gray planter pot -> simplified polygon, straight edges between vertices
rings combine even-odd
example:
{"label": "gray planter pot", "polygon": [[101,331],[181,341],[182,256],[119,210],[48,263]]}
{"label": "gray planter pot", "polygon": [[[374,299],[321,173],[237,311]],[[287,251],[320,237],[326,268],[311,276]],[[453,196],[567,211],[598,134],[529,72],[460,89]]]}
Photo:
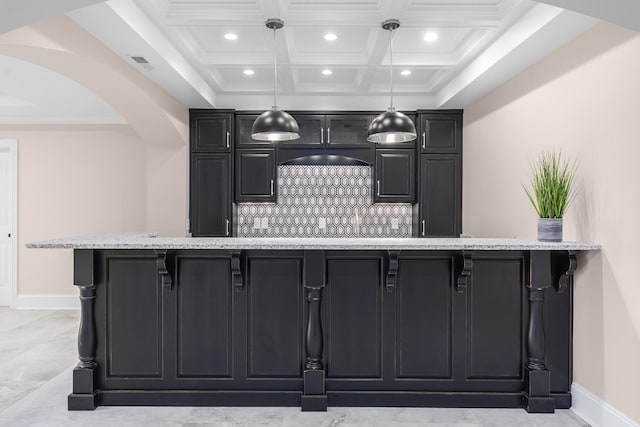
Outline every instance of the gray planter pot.
{"label": "gray planter pot", "polygon": [[556,242],[561,242],[562,240],[563,218],[538,218],[538,224],[537,233],[539,241]]}

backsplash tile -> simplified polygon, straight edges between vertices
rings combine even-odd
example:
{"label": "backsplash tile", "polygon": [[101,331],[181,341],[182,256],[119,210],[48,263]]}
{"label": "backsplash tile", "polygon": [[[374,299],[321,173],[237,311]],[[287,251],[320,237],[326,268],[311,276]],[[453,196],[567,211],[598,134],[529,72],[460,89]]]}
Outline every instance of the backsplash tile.
{"label": "backsplash tile", "polygon": [[412,205],[402,203],[372,204],[372,168],[367,166],[310,166],[293,165],[278,167],[278,204],[240,203],[237,207],[237,236],[242,237],[412,237]]}

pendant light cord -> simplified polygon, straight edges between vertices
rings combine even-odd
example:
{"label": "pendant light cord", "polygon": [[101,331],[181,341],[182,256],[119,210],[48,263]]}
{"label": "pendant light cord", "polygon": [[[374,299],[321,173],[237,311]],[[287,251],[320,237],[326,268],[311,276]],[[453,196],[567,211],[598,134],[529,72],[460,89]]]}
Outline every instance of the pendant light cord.
{"label": "pendant light cord", "polygon": [[273,109],[277,111],[277,100],[276,96],[277,90],[277,55],[276,51],[277,51],[276,34],[276,30],[275,26],[273,30],[274,42],[274,100]]}
{"label": "pendant light cord", "polygon": [[393,110],[393,29],[390,29],[390,43],[389,41],[390,47],[390,109]]}

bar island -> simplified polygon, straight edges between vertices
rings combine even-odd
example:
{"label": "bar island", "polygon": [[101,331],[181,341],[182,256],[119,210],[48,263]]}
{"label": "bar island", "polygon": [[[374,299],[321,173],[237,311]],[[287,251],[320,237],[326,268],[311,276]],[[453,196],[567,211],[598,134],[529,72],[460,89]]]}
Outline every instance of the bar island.
{"label": "bar island", "polygon": [[70,248],[74,250],[74,284],[80,291],[81,319],[78,341],[79,362],[73,373],[73,389],[68,399],[69,410],[90,410],[99,405],[168,405],[299,406],[304,410],[325,410],[329,406],[521,407],[533,413],[571,407],[573,278],[579,251],[599,250],[599,245],[569,242],[551,243],[517,239],[433,238],[316,238],[161,238],[147,232],[84,236],[30,243],[32,248]]}

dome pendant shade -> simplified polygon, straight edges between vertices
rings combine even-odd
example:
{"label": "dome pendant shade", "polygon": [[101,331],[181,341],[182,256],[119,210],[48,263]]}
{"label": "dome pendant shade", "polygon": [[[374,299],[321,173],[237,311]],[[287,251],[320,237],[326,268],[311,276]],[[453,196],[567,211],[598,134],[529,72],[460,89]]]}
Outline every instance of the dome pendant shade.
{"label": "dome pendant shade", "polygon": [[281,141],[294,140],[299,138],[299,126],[293,117],[285,111],[276,108],[263,112],[254,122],[252,127],[251,136],[254,140],[265,141]]}
{"label": "dome pendant shade", "polygon": [[387,111],[380,114],[371,122],[368,128],[368,136],[367,140],[370,142],[383,144],[386,143],[397,143],[408,142],[416,139],[417,135],[416,129],[412,120],[406,115],[390,107]]}
{"label": "dome pendant shade", "polygon": [[417,135],[415,124],[404,114],[395,110],[393,106],[393,30],[399,28],[400,22],[396,19],[388,19],[381,24],[383,29],[389,31],[389,59],[390,95],[390,106],[387,111],[380,114],[371,122],[368,128],[368,134],[367,141],[382,144],[387,143],[399,143],[408,142],[416,139]]}
{"label": "dome pendant shade", "polygon": [[264,112],[254,121],[252,128],[251,136],[254,140],[265,141],[283,141],[299,139],[299,127],[295,119],[285,111],[277,109],[277,68],[276,41],[276,30],[280,29],[285,25],[282,20],[275,18],[271,18],[266,21],[266,27],[273,30],[274,42],[274,72],[273,91],[274,101],[272,109]]}

